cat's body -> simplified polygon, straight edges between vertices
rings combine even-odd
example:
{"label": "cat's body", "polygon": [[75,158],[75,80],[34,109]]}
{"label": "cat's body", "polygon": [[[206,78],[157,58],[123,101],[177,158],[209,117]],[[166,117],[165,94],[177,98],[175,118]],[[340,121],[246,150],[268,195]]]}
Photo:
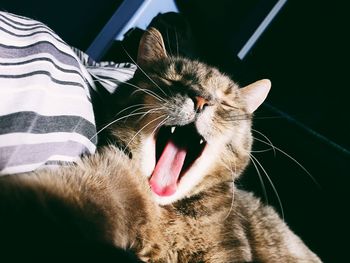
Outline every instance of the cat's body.
{"label": "cat's body", "polygon": [[[237,189],[232,189],[232,183],[226,182],[215,185],[204,192],[179,201],[171,205],[161,206],[155,203],[145,177],[136,176],[139,172],[125,155],[115,148],[110,148],[105,151],[81,162],[76,167],[64,168],[54,172],[49,171],[36,174],[18,175],[0,179],[0,206],[2,242],[7,238],[16,238],[12,242],[15,247],[20,242],[49,242],[50,246],[60,246],[64,243],[70,244],[96,241],[135,251],[140,258],[152,262],[298,262],[319,262],[316,256],[288,228],[273,209],[265,206],[251,194]],[[44,211],[37,211],[38,207]],[[14,222],[18,224],[14,229]],[[27,211],[27,215],[22,211]],[[9,239],[5,241],[11,243]]]}
{"label": "cat's body", "polygon": [[[248,164],[252,138],[250,132],[251,121],[248,117],[262,102],[266,96],[270,85],[268,81],[261,81],[239,90],[236,84],[216,70],[200,63],[179,58],[168,58],[160,35],[156,30],[150,30],[141,41],[138,63],[147,73],[139,70],[129,85],[119,89],[127,99],[118,99],[115,107],[119,121],[111,125],[111,132],[121,148],[107,147],[94,156],[85,158],[75,166],[60,169],[56,171],[44,171],[0,178],[0,226],[11,238],[13,229],[6,227],[13,224],[13,219],[24,215],[24,211],[32,210],[34,215],[30,222],[34,224],[42,219],[46,227],[42,232],[38,231],[38,238],[47,236],[54,240],[71,240],[72,244],[76,242],[97,241],[125,249],[132,249],[142,260],[150,262],[321,262],[286,225],[272,208],[265,206],[251,194],[235,188],[234,181],[242,172]],[[54,236],[49,230],[55,229]]]}

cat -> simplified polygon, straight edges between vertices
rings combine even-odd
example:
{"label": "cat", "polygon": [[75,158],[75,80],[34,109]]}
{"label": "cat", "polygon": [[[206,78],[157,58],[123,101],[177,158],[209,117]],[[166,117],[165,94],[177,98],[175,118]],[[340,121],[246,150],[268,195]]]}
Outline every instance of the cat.
{"label": "cat", "polygon": [[234,183],[247,167],[252,144],[251,125],[251,116],[266,98],[271,86],[270,80],[261,80],[242,88],[218,70],[200,62],[167,55],[161,34],[155,28],[149,28],[141,39],[137,58],[138,70],[130,81],[120,86],[112,98],[114,119],[108,126],[112,143],[102,148],[94,155],[84,157],[74,165],[54,170],[42,170],[30,173],[0,177],[0,226],[2,243],[17,244],[19,239],[28,244],[42,239],[54,246],[99,243],[135,252],[140,259],[146,262],[322,262],[286,224],[272,208],[265,205],[251,193],[238,189]]}

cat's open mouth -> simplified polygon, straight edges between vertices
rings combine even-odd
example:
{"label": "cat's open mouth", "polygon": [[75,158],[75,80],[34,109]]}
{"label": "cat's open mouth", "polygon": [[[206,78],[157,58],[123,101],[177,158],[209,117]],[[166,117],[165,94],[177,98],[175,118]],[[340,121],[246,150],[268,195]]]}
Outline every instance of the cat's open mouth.
{"label": "cat's open mouth", "polygon": [[150,179],[150,184],[153,191],[155,193],[159,196],[170,196],[176,192],[178,183],[181,179],[191,167],[194,162],[200,157],[206,145],[206,141],[199,135],[193,123],[185,126],[162,126],[156,136],[156,164]]}

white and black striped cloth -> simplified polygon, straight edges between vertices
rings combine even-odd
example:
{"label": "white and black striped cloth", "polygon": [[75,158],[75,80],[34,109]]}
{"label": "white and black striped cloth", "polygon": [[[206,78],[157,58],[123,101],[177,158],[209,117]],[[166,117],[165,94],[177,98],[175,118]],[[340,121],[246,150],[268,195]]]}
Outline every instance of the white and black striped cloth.
{"label": "white and black striped cloth", "polygon": [[72,48],[63,41],[47,26],[37,21],[5,12],[0,12],[0,174],[7,174],[24,172],[47,166],[73,162],[83,154],[93,153],[96,148],[96,127],[90,95],[90,89],[95,87],[94,82],[98,81],[111,93],[117,86],[118,82],[127,80],[132,77],[136,67],[130,64],[95,63],[85,54],[78,50]]}

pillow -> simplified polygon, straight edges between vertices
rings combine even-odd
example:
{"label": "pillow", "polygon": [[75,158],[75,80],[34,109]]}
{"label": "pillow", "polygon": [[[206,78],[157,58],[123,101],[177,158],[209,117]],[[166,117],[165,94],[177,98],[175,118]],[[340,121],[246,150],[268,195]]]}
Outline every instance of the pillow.
{"label": "pillow", "polygon": [[95,152],[97,140],[94,114],[89,90],[94,87],[94,83],[89,73],[71,48],[47,26],[37,21],[5,12],[0,12],[0,174],[10,174],[30,171],[40,168],[59,165],[73,162],[83,154],[90,154]]}

